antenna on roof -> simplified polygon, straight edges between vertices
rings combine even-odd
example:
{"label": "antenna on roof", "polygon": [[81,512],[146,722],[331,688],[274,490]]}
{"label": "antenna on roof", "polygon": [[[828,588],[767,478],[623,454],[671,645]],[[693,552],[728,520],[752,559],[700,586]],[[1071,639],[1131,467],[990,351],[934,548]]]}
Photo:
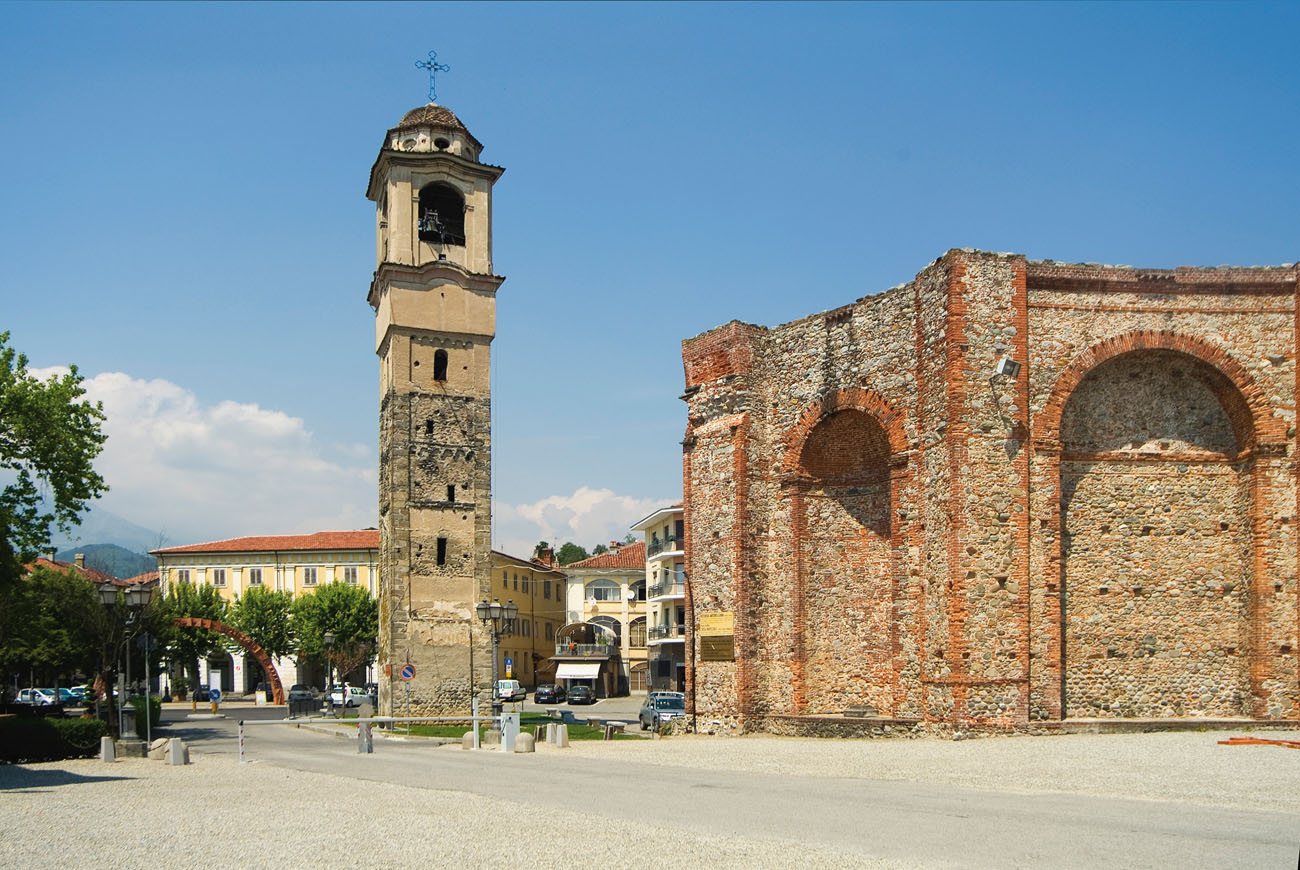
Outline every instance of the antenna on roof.
{"label": "antenna on roof", "polygon": [[437,72],[447,72],[451,69],[448,65],[437,62],[437,52],[432,50],[428,52],[428,60],[415,62],[416,68],[423,68],[428,70],[429,78],[429,88],[428,95],[430,103],[436,102],[436,83],[435,78]]}

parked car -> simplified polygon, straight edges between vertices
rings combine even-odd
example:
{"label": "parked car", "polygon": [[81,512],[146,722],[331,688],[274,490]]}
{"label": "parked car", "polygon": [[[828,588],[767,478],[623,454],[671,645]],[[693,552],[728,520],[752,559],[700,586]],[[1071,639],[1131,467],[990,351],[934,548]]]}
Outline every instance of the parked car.
{"label": "parked car", "polygon": [[682,699],[684,703],[685,694],[684,693],[672,691],[653,691],[649,693],[648,697],[651,701],[659,697],[674,697]]}
{"label": "parked car", "polygon": [[684,717],[685,713],[684,697],[676,693],[663,693],[658,697],[648,697],[639,712],[638,718],[643,730],[651,730],[663,723],[676,718]]}
{"label": "parked car", "polygon": [[359,707],[370,699],[366,689],[345,684],[341,686],[335,686],[330,694],[330,701],[334,706]]}
{"label": "parked car", "polygon": [[523,688],[518,680],[510,679],[501,679],[497,681],[496,692],[497,698],[502,702],[513,702],[526,700],[527,694],[527,690]]}
{"label": "parked car", "polygon": [[192,697],[195,702],[208,702],[210,699],[210,689],[207,687],[200,686],[195,688]]}
{"label": "parked car", "polygon": [[52,705],[56,703],[54,691],[52,689],[40,688],[29,688],[20,690],[16,699],[16,703],[21,704],[26,704],[34,706],[41,706]]}
{"label": "parked car", "polygon": [[68,692],[72,699],[72,703],[79,704],[83,704],[86,702],[89,692],[88,686],[77,686],[69,689]]}
{"label": "parked car", "polygon": [[290,687],[288,695],[288,700],[293,701],[299,701],[312,700],[318,698],[318,693],[315,688],[304,684],[295,684]]}
{"label": "parked car", "polygon": [[535,696],[535,702],[540,704],[545,703],[558,703],[564,701],[566,697],[566,692],[563,686],[552,684],[541,684],[536,687]]}
{"label": "parked car", "polygon": [[594,704],[596,700],[594,692],[589,686],[578,685],[571,687],[568,691],[568,699],[567,703],[571,705],[578,704]]}

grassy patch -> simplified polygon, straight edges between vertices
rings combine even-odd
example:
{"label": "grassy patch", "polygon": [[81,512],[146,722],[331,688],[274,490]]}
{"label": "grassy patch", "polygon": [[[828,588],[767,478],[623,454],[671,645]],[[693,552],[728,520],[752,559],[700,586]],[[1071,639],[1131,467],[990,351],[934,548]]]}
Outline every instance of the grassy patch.
{"label": "grassy patch", "polygon": [[[409,723],[410,734],[417,736],[458,738],[472,729],[468,721],[463,723],[439,724],[429,724]],[[568,724],[569,740],[603,740],[603,728],[575,723]],[[531,733],[536,726],[556,721],[541,713],[522,713],[521,718],[521,731]],[[395,733],[404,734],[408,723],[394,723],[392,727]],[[634,735],[626,734],[616,734],[614,740],[641,739]],[[480,727],[480,734],[486,733],[486,725]]]}

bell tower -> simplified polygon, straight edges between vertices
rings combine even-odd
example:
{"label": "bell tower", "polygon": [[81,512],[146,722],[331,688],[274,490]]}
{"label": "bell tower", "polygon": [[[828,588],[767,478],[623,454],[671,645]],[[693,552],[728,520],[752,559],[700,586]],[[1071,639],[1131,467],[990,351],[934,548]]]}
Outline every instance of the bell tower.
{"label": "bell tower", "polygon": [[[488,595],[490,585],[491,511],[490,346],[495,330],[495,294],[504,279],[492,272],[492,189],[505,169],[479,162],[482,146],[450,110],[433,102],[409,111],[387,134],[370,174],[367,197],[376,204],[377,265],[367,298],[376,315],[376,352],[380,360],[379,516],[380,520],[379,663],[385,666],[380,677],[380,712],[404,711],[407,688],[413,714],[468,710],[472,693],[488,683],[491,649],[474,613],[474,604]],[[403,688],[400,674],[407,663],[414,667],[415,677]]]}

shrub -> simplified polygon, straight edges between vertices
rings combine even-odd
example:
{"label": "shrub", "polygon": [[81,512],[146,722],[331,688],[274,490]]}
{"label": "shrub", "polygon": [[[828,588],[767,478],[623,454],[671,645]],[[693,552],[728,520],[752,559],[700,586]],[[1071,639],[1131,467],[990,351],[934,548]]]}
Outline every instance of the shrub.
{"label": "shrub", "polygon": [[42,717],[17,717],[0,719],[0,763],[24,763],[56,761],[68,758],[93,757],[99,750],[101,738],[108,734],[107,724],[101,720],[92,718],[69,719]]}
{"label": "shrub", "polygon": [[[135,696],[130,699],[130,703],[134,706],[135,716],[135,728],[137,734],[142,740],[146,733],[145,714],[145,696]],[[153,729],[157,727],[161,716],[162,702],[160,698],[152,695],[149,699],[150,725]]]}

